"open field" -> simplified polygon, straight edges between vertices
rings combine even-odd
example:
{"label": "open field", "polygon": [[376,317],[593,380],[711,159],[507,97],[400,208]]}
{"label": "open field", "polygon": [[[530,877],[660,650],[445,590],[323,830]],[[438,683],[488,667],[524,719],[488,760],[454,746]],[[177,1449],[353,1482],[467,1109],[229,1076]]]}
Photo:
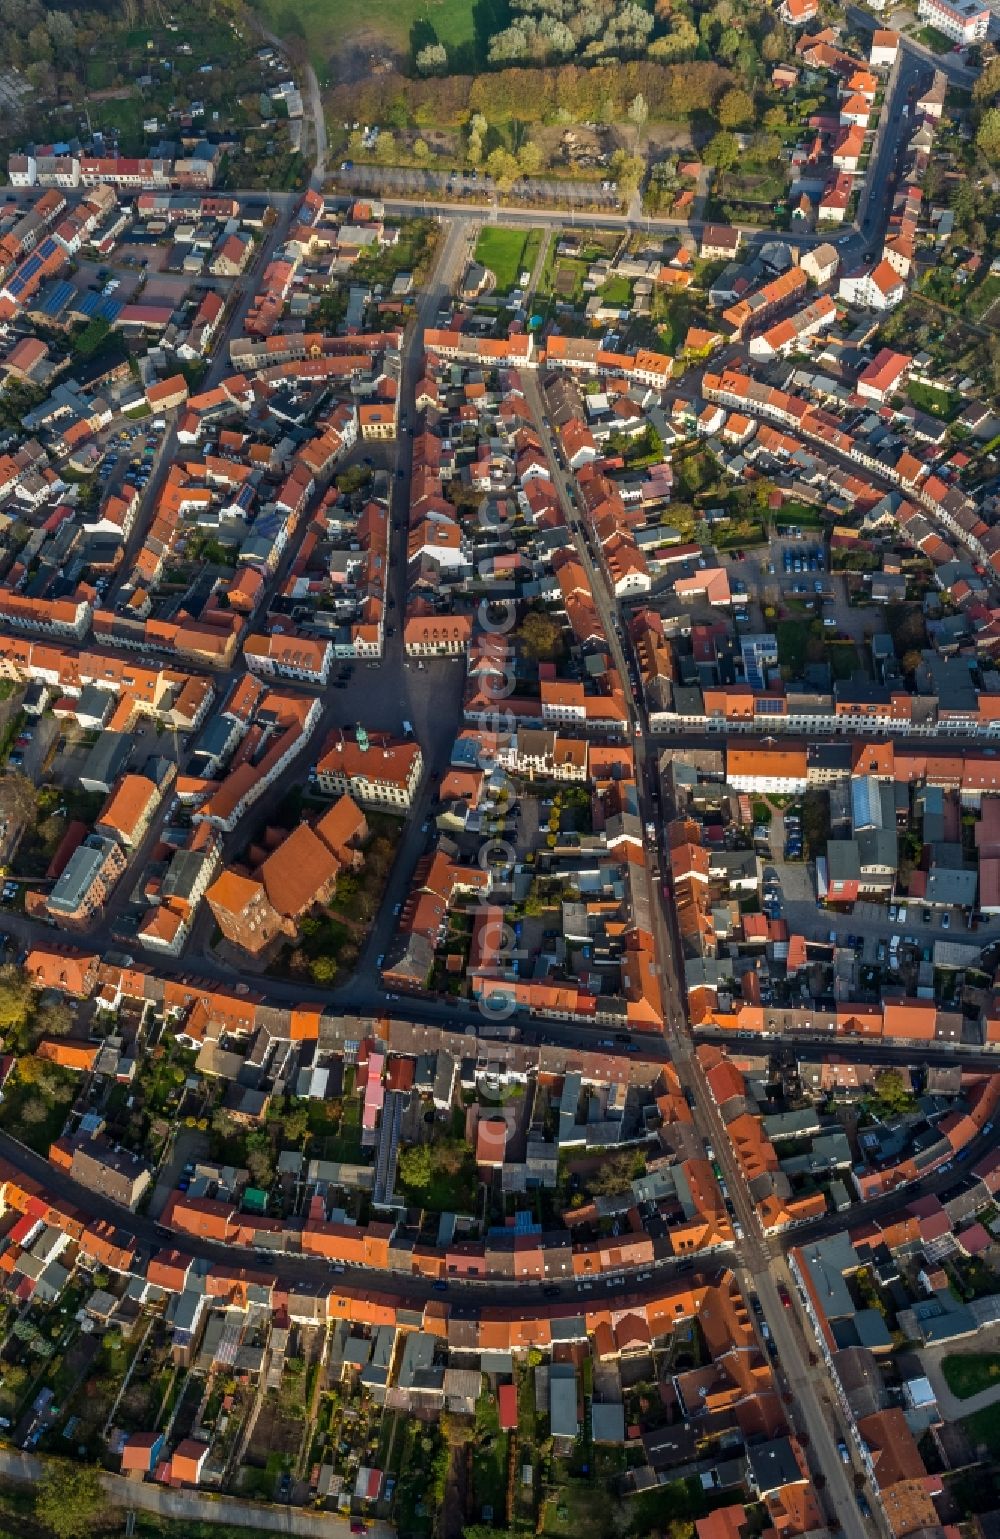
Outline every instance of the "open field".
{"label": "open field", "polygon": [[477,62],[481,42],[504,24],[507,10],[503,0],[485,0],[474,6],[471,0],[338,0],[335,6],[327,0],[260,0],[258,11],[265,25],[283,38],[302,40],[322,81],[352,73],[348,55],[387,52],[398,58],[410,58],[423,45],[437,41],[446,45],[452,64],[468,69]]}

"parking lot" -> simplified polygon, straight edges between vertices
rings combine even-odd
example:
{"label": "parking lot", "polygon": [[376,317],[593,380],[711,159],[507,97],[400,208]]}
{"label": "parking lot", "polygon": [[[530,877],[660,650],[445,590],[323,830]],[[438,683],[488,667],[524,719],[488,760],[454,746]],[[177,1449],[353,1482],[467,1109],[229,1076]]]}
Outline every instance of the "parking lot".
{"label": "parking lot", "polygon": [[799,934],[811,941],[828,941],[834,934],[839,945],[851,947],[851,936],[859,943],[854,948],[859,961],[872,965],[886,962],[893,935],[919,948],[931,947],[935,941],[949,941],[981,948],[1000,941],[1000,919],[992,918],[972,931],[968,929],[964,914],[958,909],[928,908],[918,902],[905,900],[882,903],[870,900],[857,900],[850,914],[825,908],[818,903],[814,865],[803,860],[785,860],[781,818],[776,816],[772,823],[771,858],[763,858],[762,907],[771,917],[785,919],[790,934]]}
{"label": "parking lot", "polygon": [[[339,184],[360,191],[377,190],[385,195],[416,199],[459,201],[480,204],[499,201],[500,196],[491,177],[481,172],[378,166],[344,161],[334,175]],[[587,209],[596,207],[618,212],[618,195],[606,181],[536,177],[519,179],[510,190],[503,193],[503,202],[519,202],[527,205],[550,206],[572,205]]]}
{"label": "parking lot", "polygon": [[[878,605],[850,605],[846,576],[831,571],[821,531],[803,530],[796,534],[789,531],[773,534],[766,546],[720,553],[720,562],[729,569],[736,596],[736,615],[745,614],[747,629],[753,632],[773,630],[776,620],[765,617],[764,608],[774,608],[779,618],[801,618],[804,625],[815,619],[822,619],[831,639],[846,636],[858,646],[885,629],[884,613]],[[862,668],[865,664],[864,654],[858,654]],[[740,592],[747,594],[744,602],[740,603]]]}

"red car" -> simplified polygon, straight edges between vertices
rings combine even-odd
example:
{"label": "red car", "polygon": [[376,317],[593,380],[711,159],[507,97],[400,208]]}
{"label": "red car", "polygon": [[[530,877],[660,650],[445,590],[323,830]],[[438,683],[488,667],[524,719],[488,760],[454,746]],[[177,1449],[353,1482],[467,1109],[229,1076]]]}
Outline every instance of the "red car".
{"label": "red car", "polygon": [[791,1307],[791,1300],[787,1289],[783,1284],[779,1284],[778,1291],[783,1307],[787,1309]]}

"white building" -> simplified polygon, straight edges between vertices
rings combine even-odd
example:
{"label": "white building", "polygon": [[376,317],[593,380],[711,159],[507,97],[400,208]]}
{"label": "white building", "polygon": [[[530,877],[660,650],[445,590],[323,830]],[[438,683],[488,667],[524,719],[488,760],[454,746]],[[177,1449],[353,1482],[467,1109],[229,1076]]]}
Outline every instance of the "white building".
{"label": "white building", "polygon": [[906,283],[889,262],[883,259],[873,269],[856,271],[841,277],[838,288],[839,296],[851,304],[874,310],[889,310],[899,304],[906,295]]}
{"label": "white building", "polygon": [[968,45],[985,39],[989,28],[990,8],[977,0],[919,0],[918,17],[959,44]]}

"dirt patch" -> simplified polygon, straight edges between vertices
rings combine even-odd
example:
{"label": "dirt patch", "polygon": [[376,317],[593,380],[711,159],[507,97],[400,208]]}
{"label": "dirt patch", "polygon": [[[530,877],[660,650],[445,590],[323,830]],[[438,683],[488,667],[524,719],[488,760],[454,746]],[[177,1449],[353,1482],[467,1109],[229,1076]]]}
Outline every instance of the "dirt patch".
{"label": "dirt patch", "polygon": [[302,1437],[303,1423],[301,1419],[288,1416],[276,1401],[269,1396],[262,1405],[245,1456],[246,1462],[260,1468],[267,1467],[269,1457],[276,1455],[293,1457],[297,1454]]}
{"label": "dirt patch", "polygon": [[338,40],[337,51],[328,60],[328,78],[332,84],[349,84],[394,70],[404,71],[408,61],[406,55],[389,48],[383,35],[373,28],[361,30]]}
{"label": "dirt patch", "polygon": [[468,1517],[467,1511],[470,1492],[469,1467],[471,1448],[460,1446],[451,1449],[451,1457],[439,1527],[442,1539],[460,1539]]}

